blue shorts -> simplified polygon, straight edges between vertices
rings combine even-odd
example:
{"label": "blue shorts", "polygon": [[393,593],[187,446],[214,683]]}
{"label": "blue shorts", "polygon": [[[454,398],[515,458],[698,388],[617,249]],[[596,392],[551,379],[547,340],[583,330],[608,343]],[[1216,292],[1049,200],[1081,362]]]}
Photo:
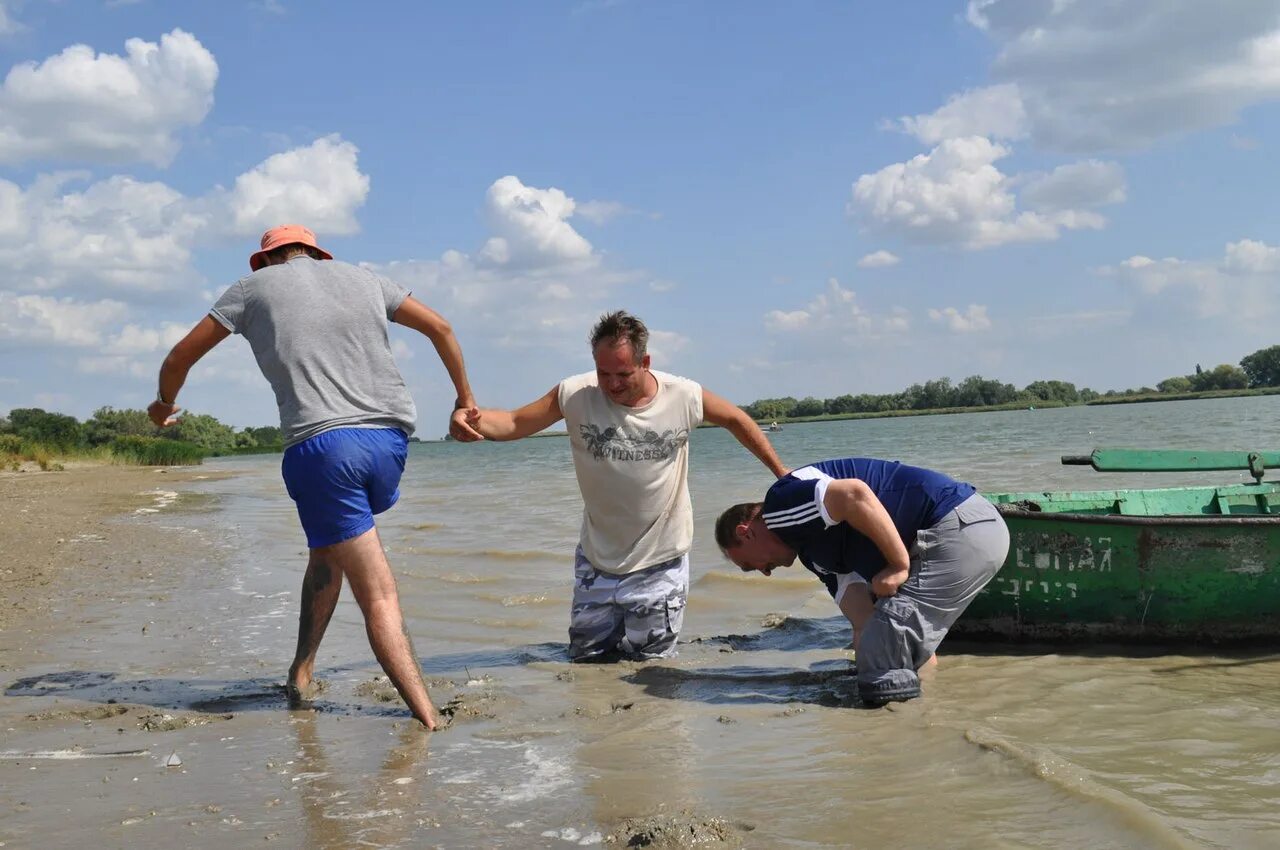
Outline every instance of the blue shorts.
{"label": "blue shorts", "polygon": [[282,463],[282,474],[290,497],[294,500],[310,549],[332,545],[357,536],[374,527],[373,515],[385,512],[399,499],[398,485],[406,462],[408,438],[401,430],[390,428],[341,428],[324,432],[292,446],[285,451]]}

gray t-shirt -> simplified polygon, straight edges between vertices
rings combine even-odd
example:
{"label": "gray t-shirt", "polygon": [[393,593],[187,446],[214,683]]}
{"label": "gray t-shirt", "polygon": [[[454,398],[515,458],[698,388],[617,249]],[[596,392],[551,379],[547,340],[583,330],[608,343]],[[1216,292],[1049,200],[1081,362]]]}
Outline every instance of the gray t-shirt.
{"label": "gray t-shirt", "polygon": [[300,255],[283,264],[266,267],[234,283],[215,304],[209,314],[230,331],[248,339],[260,369],[275,392],[285,447],[332,429],[344,427],[393,427],[412,435],[416,422],[416,408],[391,354],[386,325],[410,292],[403,287],[364,269],[338,261],[319,261]]}

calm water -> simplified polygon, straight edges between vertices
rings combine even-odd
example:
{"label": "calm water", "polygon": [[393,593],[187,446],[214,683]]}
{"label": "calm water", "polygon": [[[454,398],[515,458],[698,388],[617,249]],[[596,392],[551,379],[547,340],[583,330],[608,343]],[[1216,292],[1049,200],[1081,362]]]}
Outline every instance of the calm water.
{"label": "calm water", "polygon": [[[563,657],[571,568],[581,509],[565,439],[552,437],[507,444],[424,444],[413,447],[399,506],[379,521],[427,674],[450,681],[434,690],[438,703],[457,691],[487,708],[427,740],[391,726],[404,713],[357,692],[376,672],[355,605],[345,596],[321,651],[317,673],[330,683],[318,713],[258,712],[229,744],[205,743],[208,768],[226,779],[225,806],[238,806],[240,825],[183,839],[195,847],[275,831],[274,846],[559,847],[596,845],[622,818],[688,810],[695,817],[720,817],[744,829],[736,843],[751,847],[1280,847],[1280,655],[1111,655],[942,646],[942,666],[920,701],[879,712],[849,708],[847,629],[815,579],[799,568],[767,578],[743,576],[722,561],[710,536],[714,517],[730,502],[761,496],[769,474],[722,430],[701,430],[693,436],[691,481],[698,537],[692,556],[693,585],[680,658],[642,665],[570,668]],[[938,468],[988,491],[1157,485],[1244,480],[1244,476],[1107,476],[1057,461],[1099,446],[1275,449],[1280,397],[791,425],[770,437],[789,465],[854,453]],[[194,610],[201,634],[192,662],[207,680],[230,682],[282,675],[292,651],[303,545],[273,457],[213,462],[243,474],[202,488],[218,498],[211,524],[229,553]],[[273,753],[289,765],[282,775],[253,769]]]}

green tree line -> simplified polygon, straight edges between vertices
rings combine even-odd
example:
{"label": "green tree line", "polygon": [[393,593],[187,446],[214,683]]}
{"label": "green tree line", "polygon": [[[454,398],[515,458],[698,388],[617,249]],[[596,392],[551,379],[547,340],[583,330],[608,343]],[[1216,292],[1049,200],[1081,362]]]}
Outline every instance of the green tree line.
{"label": "green tree line", "polygon": [[280,428],[273,426],[236,429],[207,414],[186,414],[173,426],[162,429],[155,426],[143,410],[106,407],[97,409],[84,423],[72,416],[36,408],[15,408],[0,420],[0,452],[9,459],[26,457],[37,459],[53,454],[64,456],[105,452],[128,462],[165,464],[198,462],[202,457],[258,450],[264,451],[281,450],[283,443]]}
{"label": "green tree line", "polygon": [[791,397],[758,399],[742,408],[757,421],[830,415],[879,413],[950,408],[972,408],[1026,403],[1033,407],[1036,403],[1077,404],[1118,397],[1184,393],[1280,386],[1280,344],[1254,352],[1243,358],[1239,365],[1223,364],[1206,371],[1197,365],[1193,374],[1172,377],[1159,382],[1156,388],[1145,387],[1099,392],[1060,380],[1037,380],[1020,389],[1012,384],[975,375],[955,384],[947,377],[915,384],[897,393],[877,394],[845,394],[833,398]]}

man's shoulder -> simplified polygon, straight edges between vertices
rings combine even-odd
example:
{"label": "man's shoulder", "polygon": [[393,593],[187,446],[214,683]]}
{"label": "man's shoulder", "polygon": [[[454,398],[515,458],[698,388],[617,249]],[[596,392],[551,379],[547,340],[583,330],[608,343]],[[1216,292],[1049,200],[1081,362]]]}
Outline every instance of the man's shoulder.
{"label": "man's shoulder", "polygon": [[660,370],[650,369],[651,373],[660,384],[665,387],[675,387],[687,390],[701,390],[701,385],[696,381],[689,378],[677,375]]}
{"label": "man's shoulder", "polygon": [[595,370],[567,377],[561,380],[559,385],[562,398],[569,394],[592,389],[598,390],[598,378]]}

